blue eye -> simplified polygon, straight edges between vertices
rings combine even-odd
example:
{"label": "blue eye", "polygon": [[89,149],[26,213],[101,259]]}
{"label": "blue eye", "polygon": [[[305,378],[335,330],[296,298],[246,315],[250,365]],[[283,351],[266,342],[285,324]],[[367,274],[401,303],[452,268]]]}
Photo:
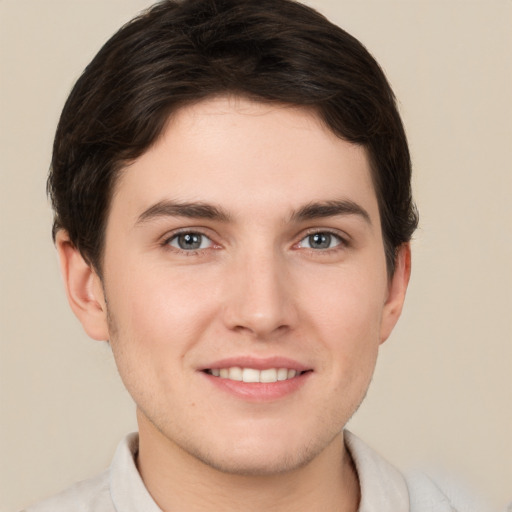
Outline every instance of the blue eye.
{"label": "blue eye", "polygon": [[171,238],[168,243],[171,246],[178,249],[186,251],[190,251],[204,249],[211,247],[212,241],[206,236],[200,233],[190,232],[184,232],[176,235]]}
{"label": "blue eye", "polygon": [[299,247],[313,249],[322,250],[334,248],[342,243],[342,239],[338,236],[328,232],[317,232],[309,235],[302,239],[299,243]]}

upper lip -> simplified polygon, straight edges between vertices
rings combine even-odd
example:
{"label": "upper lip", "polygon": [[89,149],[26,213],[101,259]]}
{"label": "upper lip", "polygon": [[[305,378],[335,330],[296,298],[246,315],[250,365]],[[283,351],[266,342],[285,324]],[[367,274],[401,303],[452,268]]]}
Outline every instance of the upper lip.
{"label": "upper lip", "polygon": [[262,358],[251,356],[241,356],[237,357],[232,357],[214,361],[208,365],[201,368],[201,370],[214,369],[229,368],[233,367],[250,368],[260,370],[264,370],[272,368],[282,368],[293,369],[299,372],[310,370],[312,370],[312,368],[297,361],[286,357],[277,356]]}

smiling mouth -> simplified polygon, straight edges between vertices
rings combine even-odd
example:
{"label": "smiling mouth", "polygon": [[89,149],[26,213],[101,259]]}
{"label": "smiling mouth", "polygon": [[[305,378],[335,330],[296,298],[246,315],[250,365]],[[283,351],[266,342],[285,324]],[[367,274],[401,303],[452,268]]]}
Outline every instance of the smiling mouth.
{"label": "smiling mouth", "polygon": [[252,368],[231,367],[229,368],[217,368],[204,370],[204,372],[217,378],[247,383],[274,383],[280,381],[286,381],[297,377],[312,370],[298,371],[294,369],[282,368],[271,368],[260,370]]}

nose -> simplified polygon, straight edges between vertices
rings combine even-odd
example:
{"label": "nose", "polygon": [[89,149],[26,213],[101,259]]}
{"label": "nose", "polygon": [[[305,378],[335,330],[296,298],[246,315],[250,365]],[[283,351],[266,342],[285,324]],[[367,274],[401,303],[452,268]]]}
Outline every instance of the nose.
{"label": "nose", "polygon": [[264,254],[259,251],[253,251],[250,255],[246,255],[234,264],[226,284],[228,288],[227,293],[228,299],[225,304],[224,319],[226,324],[229,329],[248,334],[255,338],[262,340],[267,340],[288,331],[294,327],[297,321],[297,314],[294,297],[292,280],[283,257],[268,251]]}

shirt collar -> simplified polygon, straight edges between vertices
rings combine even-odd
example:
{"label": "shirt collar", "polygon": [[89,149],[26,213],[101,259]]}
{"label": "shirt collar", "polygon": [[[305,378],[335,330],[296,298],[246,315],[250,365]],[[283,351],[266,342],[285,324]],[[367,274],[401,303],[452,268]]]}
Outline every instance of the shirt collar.
{"label": "shirt collar", "polygon": [[146,488],[139,473],[135,462],[138,450],[138,433],[131,433],[119,445],[113,459],[110,470],[110,487],[111,497],[117,512],[163,512],[154,501]]}
{"label": "shirt collar", "polygon": [[[355,464],[359,480],[361,496],[359,512],[409,512],[409,498],[406,484],[404,478],[396,469],[349,431],[344,431],[345,444]],[[110,470],[110,490],[113,503],[117,512],[162,512],[147,490],[137,469],[135,462],[138,450],[138,433],[131,433],[119,445],[114,456]]]}
{"label": "shirt collar", "polygon": [[345,444],[355,464],[360,486],[361,498],[359,512],[409,512],[409,496],[405,480],[401,473],[352,433],[345,429],[344,434]]}

